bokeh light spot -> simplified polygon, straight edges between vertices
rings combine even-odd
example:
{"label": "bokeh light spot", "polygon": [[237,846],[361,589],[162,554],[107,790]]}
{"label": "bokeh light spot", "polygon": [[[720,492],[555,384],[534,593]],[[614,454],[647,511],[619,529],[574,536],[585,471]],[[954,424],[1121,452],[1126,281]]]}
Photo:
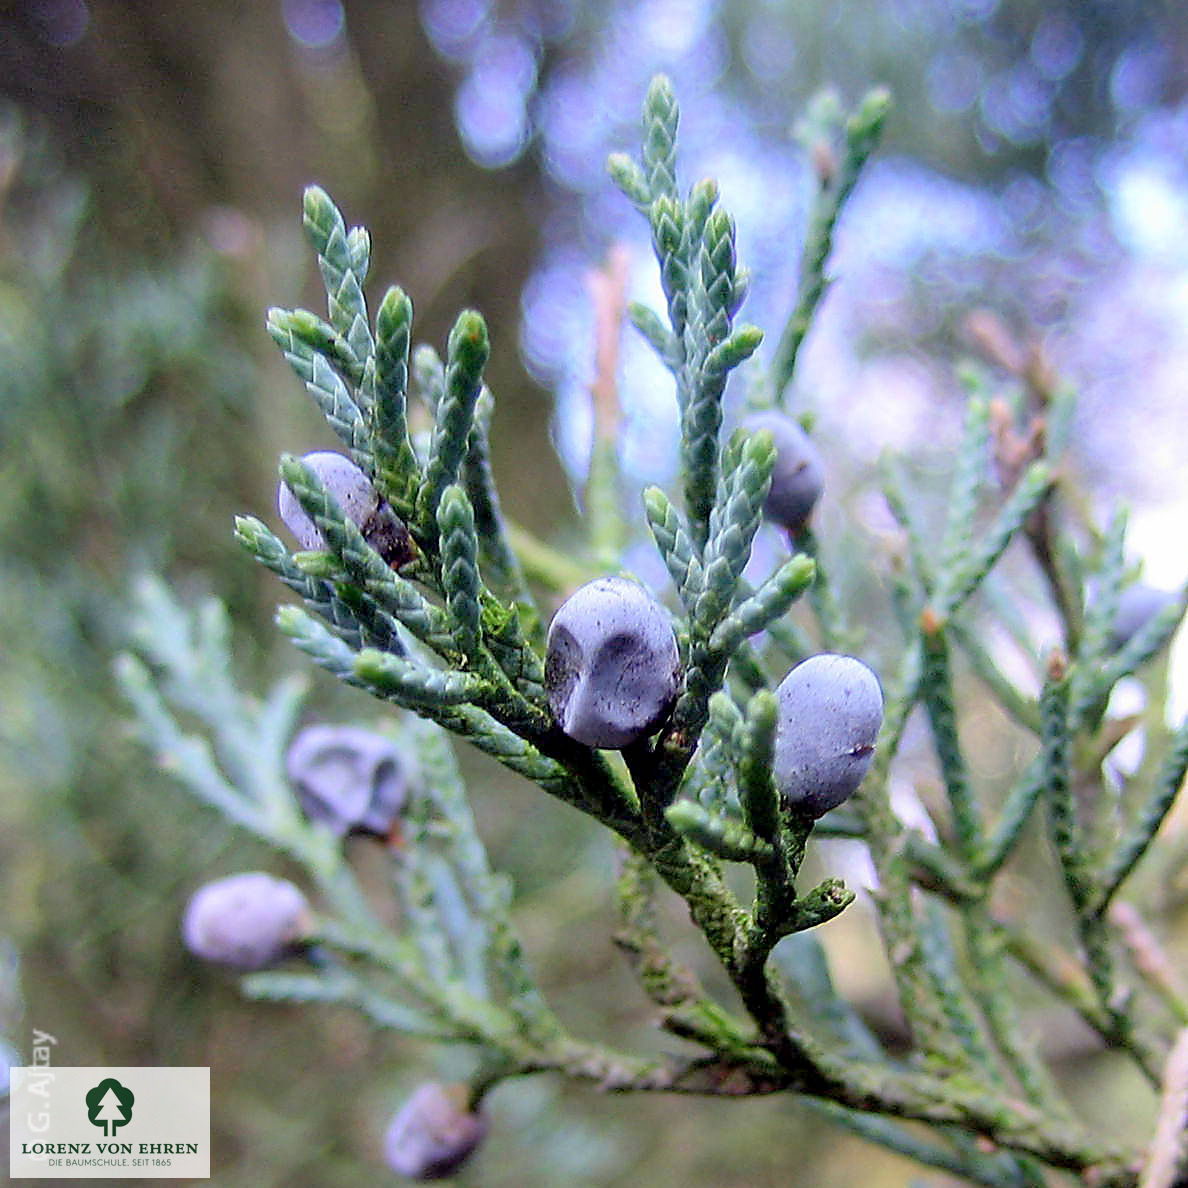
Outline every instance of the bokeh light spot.
{"label": "bokeh light spot", "polygon": [[32,8],[32,18],[42,39],[53,47],[65,48],[74,45],[85,35],[90,22],[90,13],[85,0],[38,0]]}
{"label": "bokeh light spot", "polygon": [[536,62],[533,47],[521,37],[501,34],[487,38],[476,55],[471,73],[456,93],[455,114],[466,148],[478,163],[493,168],[510,164],[521,155],[529,139],[528,100],[536,84]]}
{"label": "bokeh light spot", "polygon": [[1167,54],[1163,48],[1153,43],[1139,43],[1129,47],[1120,54],[1110,75],[1110,96],[1116,107],[1123,111],[1131,111],[1146,107],[1156,102],[1162,89],[1167,66]]}
{"label": "bokeh light spot", "polygon": [[935,109],[942,112],[957,113],[968,110],[978,98],[979,74],[979,63],[971,55],[952,51],[937,53],[929,63],[926,74],[926,86],[930,102]]}
{"label": "bokeh light spot", "polygon": [[345,21],[345,14],[341,0],[283,0],[282,8],[285,25],[290,37],[305,48],[320,49],[330,45],[341,35]]}
{"label": "bokeh light spot", "polygon": [[1113,184],[1108,190],[1114,225],[1119,238],[1137,253],[1150,255],[1166,260],[1172,245],[1183,243],[1188,235],[1188,204],[1181,187],[1160,161],[1137,154],[1118,169]]}
{"label": "bokeh light spot", "polygon": [[641,32],[661,55],[681,56],[690,50],[700,38],[712,14],[706,0],[649,0],[642,9],[640,22]]}
{"label": "bokeh light spot", "polygon": [[1058,81],[1068,76],[1080,62],[1084,46],[1084,38],[1077,26],[1063,13],[1051,12],[1042,17],[1033,35],[1030,47],[1030,59],[1040,75],[1050,81]]}
{"label": "bokeh light spot", "polygon": [[455,59],[466,56],[467,52],[488,20],[491,6],[488,0],[422,0],[421,9],[422,22],[428,36],[435,49],[444,56]]}

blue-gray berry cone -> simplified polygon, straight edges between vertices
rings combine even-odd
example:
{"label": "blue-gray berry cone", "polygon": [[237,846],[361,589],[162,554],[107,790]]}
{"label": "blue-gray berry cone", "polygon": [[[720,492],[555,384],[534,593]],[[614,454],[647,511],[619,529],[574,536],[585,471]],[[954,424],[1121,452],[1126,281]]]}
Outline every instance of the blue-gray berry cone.
{"label": "blue-gray berry cone", "polygon": [[383,838],[390,837],[409,797],[410,763],[393,739],[358,727],[317,724],[304,728],[293,738],[285,757],[286,772],[304,812],[312,820],[328,826],[335,834],[361,833]]}
{"label": "blue-gray berry cone", "polygon": [[429,1082],[420,1085],[390,1123],[384,1139],[385,1160],[390,1168],[398,1174],[415,1181],[433,1181],[451,1176],[468,1160],[487,1134],[488,1124],[485,1116],[467,1109],[467,1087]]}
{"label": "blue-gray berry cone", "polygon": [[[344,515],[357,526],[367,542],[390,564],[398,567],[412,558],[413,549],[407,528],[378,493],[365,473],[348,458],[332,451],[316,451],[303,456],[302,461],[316,476],[338,504]],[[282,481],[278,486],[277,497],[278,513],[293,537],[304,551],[325,551],[326,544],[321,534],[287,485]]]}
{"label": "blue-gray berry cone", "polygon": [[808,658],[792,670],[776,689],[779,711],[774,758],[774,774],[779,791],[787,804],[807,816],[819,817],[844,802],[857,789],[870,766],[883,716],[883,697],[877,677],[864,663],[852,657],[825,653]]}
{"label": "blue-gray berry cone", "polygon": [[824,466],[818,449],[796,420],[775,410],[753,413],[742,421],[742,427],[752,433],[765,429],[771,432],[776,453],[770,489],[763,512],[769,520],[791,530],[799,529],[808,518],[822,493],[824,484]]}
{"label": "blue-gray berry cone", "polygon": [[249,872],[230,876],[204,884],[190,899],[182,920],[182,936],[187,949],[201,959],[243,970],[258,970],[275,964],[299,949],[312,932],[312,918],[308,902],[300,890],[291,883],[263,872]]}
{"label": "blue-gray berry cone", "polygon": [[652,734],[670,714],[682,676],[677,643],[668,614],[642,587],[626,579],[610,577],[595,580],[579,588],[558,610],[549,628],[546,664],[546,685],[553,716],[566,734],[587,746],[619,750]]}
{"label": "blue-gray berry cone", "polygon": [[1126,588],[1120,594],[1114,619],[1110,629],[1109,646],[1112,651],[1118,651],[1140,630],[1157,615],[1177,599],[1177,595],[1142,583],[1137,583]]}

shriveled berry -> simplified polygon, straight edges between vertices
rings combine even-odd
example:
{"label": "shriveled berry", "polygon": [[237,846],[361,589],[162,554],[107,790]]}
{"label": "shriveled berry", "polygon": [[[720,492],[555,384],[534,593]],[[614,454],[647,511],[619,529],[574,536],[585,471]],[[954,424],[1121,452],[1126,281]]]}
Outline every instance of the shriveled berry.
{"label": "shriveled berry", "polygon": [[442,1179],[454,1174],[468,1159],[488,1133],[488,1122],[484,1115],[468,1109],[466,1086],[428,1082],[419,1086],[393,1119],[386,1132],[384,1144],[385,1158],[390,1168],[398,1174],[422,1182]]}
{"label": "shriveled berry", "polygon": [[408,799],[410,767],[407,757],[390,738],[361,728],[320,724],[307,727],[296,734],[286,754],[286,772],[304,812],[311,820],[325,824],[336,834],[363,833],[387,839]]}
{"label": "shriveled berry", "polygon": [[189,951],[202,959],[244,970],[257,970],[272,965],[300,949],[312,932],[312,918],[308,902],[300,890],[291,883],[263,872],[251,872],[233,875],[205,884],[190,898],[181,923],[183,940]]}
{"label": "shriveled berry", "polygon": [[777,786],[786,803],[808,816],[818,817],[842,803],[857,789],[870,766],[883,716],[883,697],[877,677],[864,663],[852,657],[826,653],[808,658],[792,670],[776,689],[779,708],[773,767]]}
{"label": "shriveled berry", "polygon": [[764,508],[765,515],[773,522],[789,529],[797,529],[807,520],[823,490],[824,470],[821,456],[817,448],[795,419],[775,410],[753,413],[743,420],[743,428],[752,433],[765,429],[771,432],[776,453],[770,490]]}
{"label": "shriveled berry", "polygon": [[1125,644],[1163,610],[1177,600],[1177,595],[1142,583],[1138,583],[1128,587],[1121,592],[1113,622],[1110,629],[1109,646],[1114,651],[1121,649]]}
{"label": "shriveled berry", "polygon": [[[364,472],[348,458],[335,452],[319,451],[305,455],[302,460],[321,482],[340,507],[344,515],[358,527],[365,540],[391,565],[401,565],[412,557],[412,546],[408,530],[378,493]],[[312,551],[326,550],[326,542],[318,529],[287,485],[283,481],[278,485],[277,500],[279,514],[301,549]]]}
{"label": "shriveled berry", "polygon": [[621,749],[653,733],[671,712],[681,677],[677,642],[667,613],[642,587],[624,578],[600,578],[581,587],[560,606],[550,625],[547,644],[546,685],[553,714],[564,733],[590,747]]}

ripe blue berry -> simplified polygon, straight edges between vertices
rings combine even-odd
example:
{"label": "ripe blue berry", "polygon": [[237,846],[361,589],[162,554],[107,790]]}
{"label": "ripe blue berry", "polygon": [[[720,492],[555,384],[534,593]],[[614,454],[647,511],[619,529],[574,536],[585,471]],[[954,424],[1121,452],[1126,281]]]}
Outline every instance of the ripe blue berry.
{"label": "ripe blue berry", "polygon": [[311,820],[325,824],[336,834],[361,833],[383,838],[390,836],[409,796],[409,763],[397,745],[389,738],[360,728],[347,726],[312,725],[297,733],[286,754],[286,772],[303,810]]}
{"label": "ripe blue berry", "polygon": [[[347,457],[333,452],[319,451],[305,455],[302,460],[334,498],[345,516],[357,526],[365,539],[389,564],[398,566],[411,559],[412,551],[408,530],[378,493],[364,472]],[[277,500],[279,514],[302,550],[325,551],[326,544],[321,534],[287,485],[283,482],[278,485]]]}
{"label": "ripe blue berry", "polygon": [[428,1082],[419,1086],[389,1125],[384,1142],[385,1159],[391,1169],[398,1174],[417,1181],[432,1181],[449,1177],[465,1163],[486,1136],[489,1125],[484,1115],[468,1110],[466,1086]]}
{"label": "ripe blue berry", "polygon": [[743,420],[743,428],[752,433],[766,428],[772,435],[776,453],[770,490],[764,508],[765,514],[769,520],[789,529],[798,529],[808,518],[823,491],[824,473],[820,452],[797,421],[781,412],[771,410],[754,413]]}
{"label": "ripe blue berry", "polygon": [[670,713],[682,675],[676,639],[667,613],[642,587],[631,581],[614,577],[597,579],[579,588],[558,610],[551,623],[547,640],[546,685],[553,714],[564,733],[587,746],[616,749],[625,747],[653,733]]}
{"label": "ripe blue berry", "polygon": [[205,960],[244,970],[257,970],[272,965],[300,949],[312,932],[312,919],[308,903],[300,890],[290,882],[261,872],[252,872],[234,875],[205,884],[190,899],[183,916],[182,934],[185,945],[193,954]]}
{"label": "ripe blue berry", "polygon": [[870,766],[883,715],[883,698],[877,677],[864,663],[852,657],[826,653],[810,657],[794,668],[776,689],[779,711],[773,767],[777,785],[786,803],[807,816],[818,817],[845,801],[858,787]]}
{"label": "ripe blue berry", "polygon": [[1153,618],[1176,600],[1177,595],[1139,582],[1128,587],[1121,592],[1110,632],[1109,645],[1112,651],[1118,651]]}

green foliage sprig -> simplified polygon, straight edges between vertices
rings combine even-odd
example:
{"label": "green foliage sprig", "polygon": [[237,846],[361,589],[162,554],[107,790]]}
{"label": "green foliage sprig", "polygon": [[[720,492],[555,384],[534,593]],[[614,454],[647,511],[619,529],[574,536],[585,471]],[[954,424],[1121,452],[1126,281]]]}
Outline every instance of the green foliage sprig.
{"label": "green foliage sprig", "polygon": [[[743,579],[773,477],[773,435],[722,432],[727,380],[761,345],[760,331],[735,321],[748,284],[736,258],[734,225],[710,180],[682,190],[677,163],[678,104],[667,80],[655,80],[645,100],[642,164],[616,154],[610,174],[649,223],[665,300],[664,314],[633,305],[628,314],[672,374],[681,420],[682,503],[653,486],[644,492],[642,523],[603,530],[576,562],[503,525],[486,442],[493,397],[482,380],[490,346],[482,316],[467,310],[454,323],[444,364],[429,347],[412,350],[413,308],[401,289],[388,289],[371,327],[363,291],[370,245],[317,187],[306,192],[304,220],[326,284],[329,322],[303,311],[271,311],[268,328],[359,466],[410,531],[414,555],[389,566],[305,463],[286,456],[279,473],[324,540],[324,552],[293,554],[257,519],[239,519],[237,538],[303,602],[278,612],[279,627],[321,667],[405,711],[389,727],[416,758],[421,777],[392,866],[403,922],[395,936],[380,927],[339,846],[297,812],[281,771],[300,694],[288,683],[257,704],[229,686],[226,625],[209,605],[192,621],[155,585],[143,591],[139,643],[165,695],[140,660],[123,659],[119,674],[152,743],[199,796],[304,864],[327,904],[317,937],[330,957],[304,971],[254,973],[244,985],[256,997],[352,1003],[384,1027],[475,1047],[475,1100],[504,1078],[552,1069],[611,1090],[803,1095],[828,1117],[880,1144],[981,1185],[1043,1185],[1064,1170],[1115,1188],[1136,1184],[1142,1156],[1080,1122],[1022,1027],[1014,1002],[1028,976],[1154,1079],[1188,1004],[1126,960],[1108,908],[1151,844],[1188,769],[1188,726],[1175,731],[1153,776],[1134,779],[1116,828],[1095,816],[1107,739],[1119,737],[1107,708],[1111,689],[1164,651],[1185,610],[1181,598],[1111,652],[1110,629],[1123,579],[1124,521],[1082,546],[1062,537],[1060,572],[1052,564],[1066,480],[1044,439],[993,485],[991,459],[1008,431],[981,381],[973,383],[943,524],[934,534],[922,525],[897,465],[884,468],[886,501],[902,528],[906,556],[891,586],[904,644],[885,681],[885,714],[871,769],[853,802],[815,822],[782,797],[775,767],[782,709],[772,690],[790,660],[850,637],[808,524],[793,534],[802,551],[783,558],[756,587]],[[488,867],[446,735],[464,739],[614,832],[623,851],[620,943],[666,1028],[696,1048],[655,1059],[571,1037],[543,998],[516,938],[508,888]],[[549,710],[541,617],[524,574],[560,585],[593,568],[607,540],[636,534],[645,522],[668,571],[683,670],[674,708],[653,736],[625,746],[621,763],[566,736]],[[879,876],[873,903],[907,1030],[910,1058],[889,1053],[834,986],[816,930],[855,899],[838,878],[797,886],[813,835],[863,839]],[[843,127],[840,159],[820,127],[818,193],[793,306],[760,400],[781,405],[821,296],[837,213],[877,143],[889,102],[874,91]],[[1011,548],[1030,548],[1046,578],[1071,651],[1052,656],[1038,698],[1005,675],[979,631],[988,613],[979,598]],[[1065,896],[1081,951],[1057,953],[999,910],[993,893],[1042,801],[1053,859],[1043,895]],[[1003,799],[989,796],[964,744],[961,659],[1029,738],[1030,758]],[[935,837],[905,825],[891,808],[890,787],[910,714],[922,706],[947,804],[934,807]],[[656,897],[662,884],[679,896],[737,993],[737,1007],[720,1004],[658,935]],[[722,872],[727,861],[753,870],[754,893],[740,898]],[[197,716],[214,745],[183,729],[167,702]],[[807,591],[815,620],[797,627],[786,616]],[[409,426],[414,413],[432,421],[420,456]]]}

